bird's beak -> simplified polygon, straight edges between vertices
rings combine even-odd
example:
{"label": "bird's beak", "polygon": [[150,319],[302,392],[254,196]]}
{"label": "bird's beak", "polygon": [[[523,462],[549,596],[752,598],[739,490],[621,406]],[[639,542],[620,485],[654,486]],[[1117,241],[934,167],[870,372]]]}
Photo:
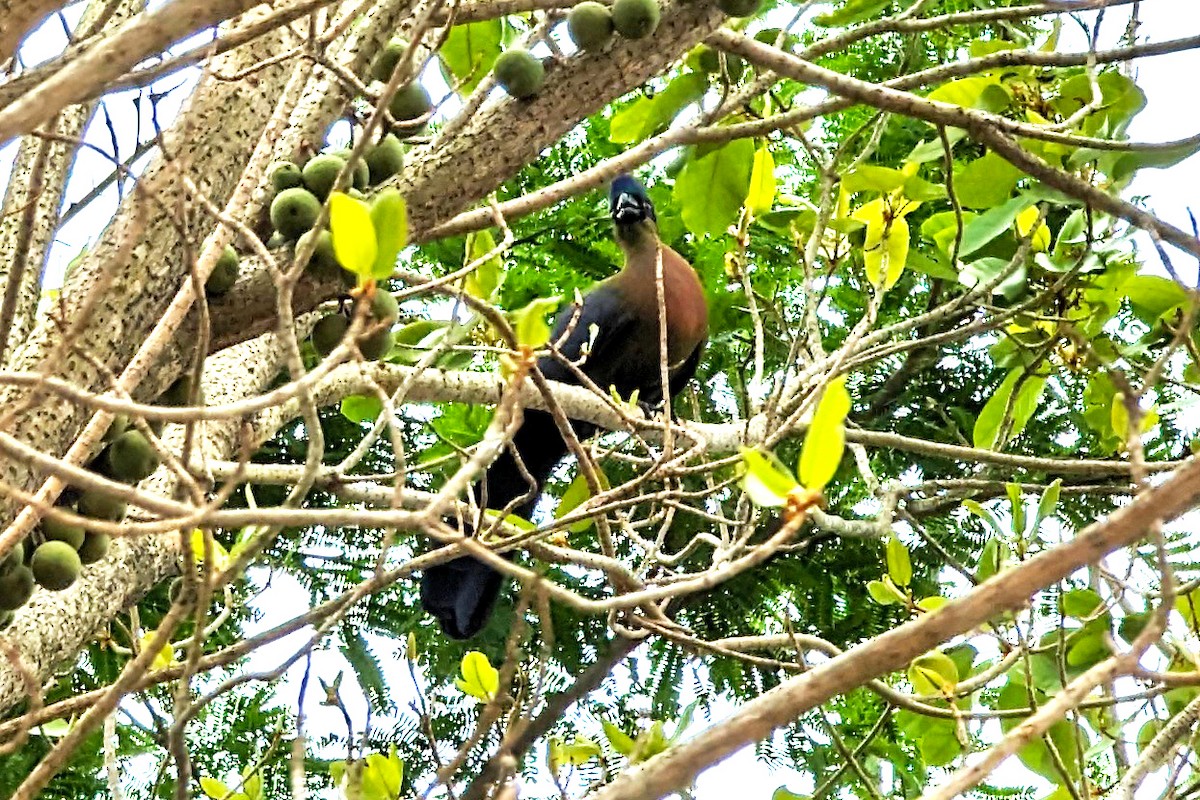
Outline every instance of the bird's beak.
{"label": "bird's beak", "polygon": [[635,196],[629,193],[621,193],[613,204],[612,215],[614,221],[620,224],[630,223],[639,221],[643,216],[640,202]]}

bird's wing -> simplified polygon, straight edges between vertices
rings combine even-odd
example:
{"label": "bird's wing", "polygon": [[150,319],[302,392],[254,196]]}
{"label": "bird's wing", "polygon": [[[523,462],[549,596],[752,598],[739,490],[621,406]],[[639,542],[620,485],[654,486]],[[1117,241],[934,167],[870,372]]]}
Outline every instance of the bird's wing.
{"label": "bird's wing", "polygon": [[[637,318],[615,288],[602,283],[583,297],[581,306],[573,303],[562,310],[557,317],[551,339],[567,359],[576,362],[587,352],[580,369],[603,388],[612,382],[622,365],[620,351],[636,328]],[[572,370],[552,356],[539,360],[539,368],[548,379],[577,383]]]}

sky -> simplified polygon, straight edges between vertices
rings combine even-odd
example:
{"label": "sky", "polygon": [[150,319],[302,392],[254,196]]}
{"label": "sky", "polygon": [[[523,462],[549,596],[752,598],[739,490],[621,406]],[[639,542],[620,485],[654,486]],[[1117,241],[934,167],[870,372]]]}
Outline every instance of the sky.
{"label": "sky", "polygon": [[[1195,109],[1195,82],[1200,75],[1200,53],[1192,52],[1145,59],[1137,67],[1136,80],[1148,96],[1148,106],[1132,123],[1129,134],[1134,140],[1158,142],[1179,139],[1195,134],[1200,126],[1200,114]],[[755,759],[749,747],[700,777],[695,795],[700,800],[734,797],[744,800],[765,800],[783,783],[797,791],[811,788],[799,774],[771,769]],[[1200,156],[1165,170],[1143,169],[1128,194],[1145,196],[1147,206],[1177,226],[1190,231],[1189,207],[1196,207],[1200,177]],[[66,265],[93,241],[115,206],[117,191],[110,187],[103,201],[77,215],[61,231],[47,263],[46,285],[56,285]],[[1141,37],[1155,41],[1200,33],[1200,3],[1193,0],[1143,0]],[[66,201],[67,207],[87,193],[110,168],[102,158],[87,153],[79,161]],[[22,54],[32,64],[60,50],[63,39],[60,26],[51,22],[29,41]],[[310,733],[343,726],[339,713],[317,705],[319,693],[312,690],[306,708]],[[118,121],[137,115],[144,125],[148,115],[136,92],[125,92],[108,99],[109,110]],[[300,637],[293,637],[255,655],[248,669],[271,668],[303,642]],[[328,680],[347,665],[334,650],[318,650],[313,657],[314,673]],[[290,618],[294,604],[286,602],[262,603],[263,616],[254,627],[262,630]],[[186,96],[192,77],[168,78],[176,90],[165,95],[159,114],[167,118]],[[1113,43],[1124,29],[1126,13],[1119,9],[1110,11],[1102,29],[1101,45]],[[286,576],[274,575],[274,597],[304,597],[304,592]],[[298,684],[298,670],[291,671],[280,685],[280,701],[291,704]],[[117,125],[123,158],[132,152],[137,142],[129,124]],[[1068,25],[1063,32],[1062,50],[1078,49],[1085,44],[1078,29]],[[0,178],[6,177],[16,147],[12,145],[0,150]],[[1021,767],[1008,765],[1004,775],[1015,782],[1033,780]],[[402,708],[410,696],[406,677],[396,681],[398,700]],[[1197,274],[1177,252],[1175,263],[1183,275]],[[109,144],[107,131],[101,127],[90,132],[103,147]],[[354,708],[362,708],[362,699],[346,686],[347,702]],[[727,705],[713,709],[713,722],[723,718],[735,709]],[[398,654],[394,648],[388,654],[399,667]],[[710,723],[703,720],[694,725],[695,731]],[[266,577],[260,569],[254,577]]]}

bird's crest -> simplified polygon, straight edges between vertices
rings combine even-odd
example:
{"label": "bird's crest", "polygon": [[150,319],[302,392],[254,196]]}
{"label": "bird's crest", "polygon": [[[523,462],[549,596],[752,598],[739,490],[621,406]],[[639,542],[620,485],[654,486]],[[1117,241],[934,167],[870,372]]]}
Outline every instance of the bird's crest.
{"label": "bird's crest", "polygon": [[656,216],[653,205],[642,184],[630,175],[622,174],[613,180],[610,190],[610,210],[614,223],[620,226],[630,226],[647,220],[656,221]]}

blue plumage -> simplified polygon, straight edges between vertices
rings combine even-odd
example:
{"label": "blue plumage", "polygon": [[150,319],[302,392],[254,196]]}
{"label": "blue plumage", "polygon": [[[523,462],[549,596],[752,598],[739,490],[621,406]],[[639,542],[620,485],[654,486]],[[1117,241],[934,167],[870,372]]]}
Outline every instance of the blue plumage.
{"label": "blue plumage", "polygon": [[656,214],[652,203],[645,189],[639,181],[627,174],[622,174],[613,180],[609,193],[610,209],[614,222],[619,226],[633,225],[647,220],[656,221]]}

